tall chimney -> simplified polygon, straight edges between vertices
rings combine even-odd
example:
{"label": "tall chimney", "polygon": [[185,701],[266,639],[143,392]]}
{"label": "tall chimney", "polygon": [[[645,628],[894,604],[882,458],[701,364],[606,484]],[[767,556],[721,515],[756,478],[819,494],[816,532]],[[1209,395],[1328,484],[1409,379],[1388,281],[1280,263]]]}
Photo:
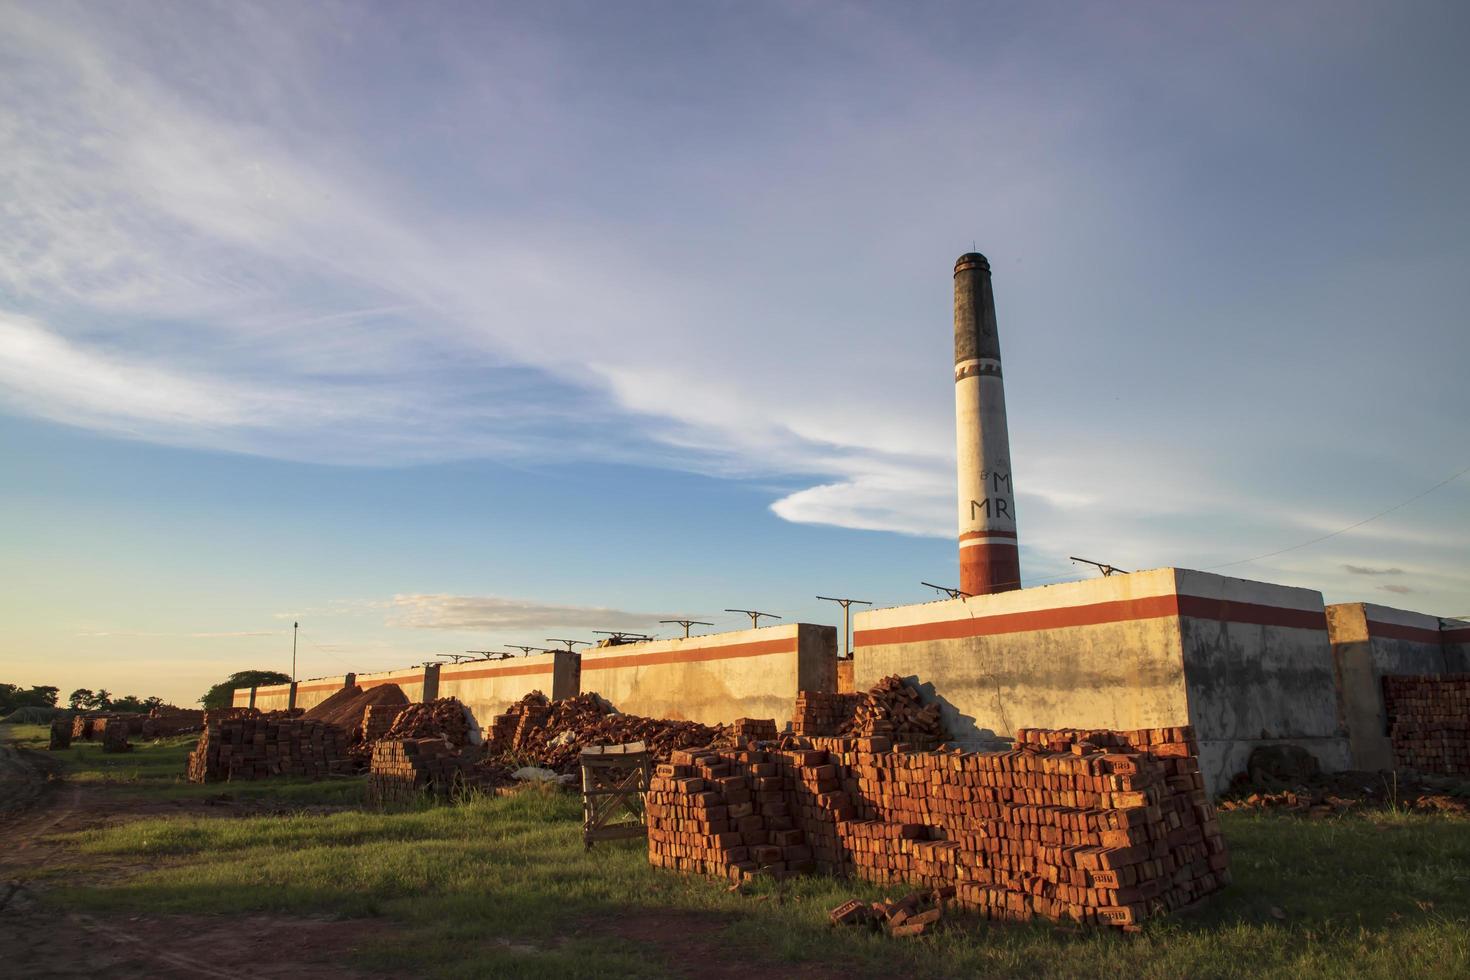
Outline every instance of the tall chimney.
{"label": "tall chimney", "polygon": [[960,591],[974,596],[1018,589],[1020,581],[1014,498],[997,327],[988,259],[974,252],[961,255],[954,268],[954,312],[960,578]]}

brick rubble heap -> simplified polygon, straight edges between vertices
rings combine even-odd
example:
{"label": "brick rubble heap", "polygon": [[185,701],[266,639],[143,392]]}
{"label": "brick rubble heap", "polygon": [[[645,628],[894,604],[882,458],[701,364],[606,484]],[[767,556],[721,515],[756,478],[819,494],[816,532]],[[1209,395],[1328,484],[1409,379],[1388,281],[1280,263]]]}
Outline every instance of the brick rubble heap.
{"label": "brick rubble heap", "polygon": [[957,904],[991,918],[1020,920],[1040,917],[1133,927],[1147,916],[1189,905],[1229,882],[1228,860],[1217,818],[1204,793],[1189,728],[1120,733],[1020,732],[1016,751],[990,753],[895,751],[890,737],[800,738],[756,750],[675,753],[672,763],[658,768],[648,796],[650,862],[657,866],[740,878],[760,871],[849,873],[873,882],[955,889]]}
{"label": "brick rubble heap", "polygon": [[1384,697],[1395,766],[1438,775],[1470,775],[1470,674],[1441,675],[1391,675],[1383,677]]}

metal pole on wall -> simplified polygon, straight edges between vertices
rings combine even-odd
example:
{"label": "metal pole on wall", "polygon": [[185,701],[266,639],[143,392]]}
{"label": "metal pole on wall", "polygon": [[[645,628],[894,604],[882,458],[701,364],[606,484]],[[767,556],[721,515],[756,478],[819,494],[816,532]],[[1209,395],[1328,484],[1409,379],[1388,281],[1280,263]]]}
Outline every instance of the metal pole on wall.
{"label": "metal pole on wall", "polygon": [[293,636],[291,681],[294,685],[296,679],[297,637],[297,633],[299,626],[299,622],[293,622]]}
{"label": "metal pole on wall", "polygon": [[852,655],[851,649],[850,630],[850,606],[855,603],[871,606],[872,602],[850,598],[838,598],[818,596],[816,598],[823,601],[830,601],[838,603],[842,606],[844,613],[843,634],[844,650],[843,659],[850,659]]}

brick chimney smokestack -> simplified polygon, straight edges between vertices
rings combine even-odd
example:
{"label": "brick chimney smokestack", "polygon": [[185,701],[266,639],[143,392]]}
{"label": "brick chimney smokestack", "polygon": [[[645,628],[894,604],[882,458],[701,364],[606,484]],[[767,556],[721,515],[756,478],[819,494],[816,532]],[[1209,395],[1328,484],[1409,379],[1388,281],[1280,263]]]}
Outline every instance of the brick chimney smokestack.
{"label": "brick chimney smokestack", "polygon": [[960,256],[954,267],[955,378],[958,464],[958,518],[961,591],[971,595],[983,595],[1020,588],[1014,497],[997,325],[988,259],[974,252]]}

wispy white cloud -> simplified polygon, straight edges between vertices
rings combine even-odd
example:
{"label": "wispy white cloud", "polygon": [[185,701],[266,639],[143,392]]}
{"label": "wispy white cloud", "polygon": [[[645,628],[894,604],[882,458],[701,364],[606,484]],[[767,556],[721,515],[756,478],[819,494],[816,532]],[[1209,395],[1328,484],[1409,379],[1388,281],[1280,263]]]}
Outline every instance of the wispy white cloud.
{"label": "wispy white cloud", "polygon": [[659,620],[669,618],[672,614],[641,613],[600,607],[557,604],[493,596],[474,596],[431,594],[404,594],[393,597],[393,612],[387,620],[387,625],[401,628],[470,631],[505,631],[560,627],[622,629],[655,629]]}
{"label": "wispy white cloud", "polygon": [[[1204,45],[1195,20],[1086,14],[1034,50],[1023,35],[998,34],[986,57],[950,48],[883,8],[847,9],[838,23],[802,7],[776,11],[782,37],[809,31],[829,73],[773,62],[748,70],[769,40],[742,17],[704,57],[729,58],[743,85],[641,57],[620,65],[605,46],[526,17],[472,30],[406,12],[405,30],[378,35],[353,7],[184,4],[165,8],[51,4],[8,8],[0,43],[8,80],[0,94],[0,395],[8,410],[157,442],[342,463],[400,464],[462,457],[620,459],[805,485],[771,504],[783,520],[937,536],[953,534],[952,406],[946,384],[947,263],[976,231],[995,243],[1024,543],[1043,568],[1062,568],[1072,552],[1135,565],[1232,561],[1360,518],[1363,488],[1334,474],[1329,508],[1309,463],[1288,459],[1299,441],[1355,453],[1344,407],[1314,396],[1356,387],[1358,367],[1281,346],[1340,311],[1318,302],[1282,327],[1288,297],[1226,295],[1202,279],[1163,284],[1171,251],[1207,246],[1235,257],[1229,216],[1203,213],[1186,234],[1168,222],[1169,201],[1198,202],[1187,138],[1141,128],[1153,114],[1172,127],[1286,125],[1270,77],[1239,79],[1237,55],[1338,58],[1372,35],[1362,19],[1270,13],[1269,45],[1229,16],[1214,17]],[[1430,523],[1396,519],[1354,531],[1397,563],[1466,543]],[[1378,439],[1372,465],[1410,473],[1414,447]],[[432,57],[434,85],[410,70]],[[1088,62],[1103,47],[1117,63]]]}

